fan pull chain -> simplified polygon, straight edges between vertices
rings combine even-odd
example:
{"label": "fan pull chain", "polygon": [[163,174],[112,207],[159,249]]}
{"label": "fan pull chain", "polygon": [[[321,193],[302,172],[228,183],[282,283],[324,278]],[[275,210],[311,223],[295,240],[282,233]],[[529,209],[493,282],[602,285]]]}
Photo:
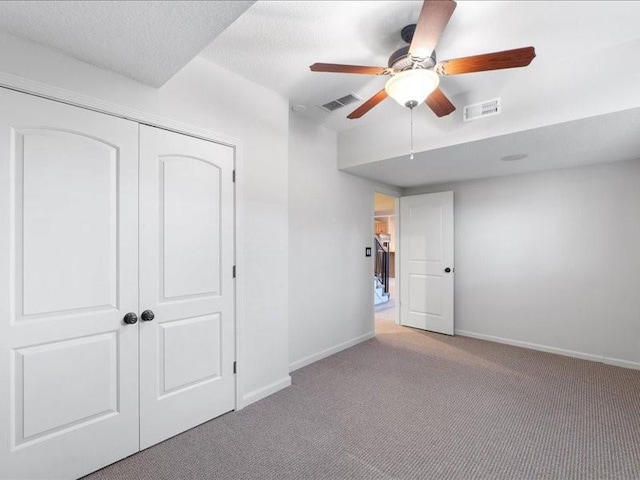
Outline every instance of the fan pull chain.
{"label": "fan pull chain", "polygon": [[409,159],[412,160],[414,159],[413,138],[413,108],[410,108],[410,131],[411,129],[410,136],[410,154]]}

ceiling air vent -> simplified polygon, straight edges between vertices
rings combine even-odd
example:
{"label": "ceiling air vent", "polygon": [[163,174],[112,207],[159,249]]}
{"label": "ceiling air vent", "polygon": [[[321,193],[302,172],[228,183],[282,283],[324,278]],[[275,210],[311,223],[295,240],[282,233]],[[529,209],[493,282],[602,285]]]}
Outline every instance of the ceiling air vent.
{"label": "ceiling air vent", "polygon": [[319,107],[327,111],[332,112],[347,105],[358,102],[362,101],[362,98],[352,93],[324,104]]}
{"label": "ceiling air vent", "polygon": [[476,119],[499,114],[501,113],[501,99],[499,98],[494,99],[471,105],[465,106],[463,112],[463,120],[466,121],[476,120]]}

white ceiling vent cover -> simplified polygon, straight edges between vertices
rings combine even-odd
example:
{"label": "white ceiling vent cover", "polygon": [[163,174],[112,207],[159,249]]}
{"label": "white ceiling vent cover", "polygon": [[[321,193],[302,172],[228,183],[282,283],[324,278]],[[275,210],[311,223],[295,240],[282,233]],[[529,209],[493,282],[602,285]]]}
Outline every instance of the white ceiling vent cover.
{"label": "white ceiling vent cover", "polygon": [[499,98],[494,99],[471,105],[465,106],[463,110],[463,121],[469,121],[490,116],[501,114],[501,99]]}
{"label": "white ceiling vent cover", "polygon": [[357,95],[353,93],[344,96],[338,99],[331,101],[318,107],[330,112],[331,112],[345,106],[353,103],[362,101],[362,98]]}

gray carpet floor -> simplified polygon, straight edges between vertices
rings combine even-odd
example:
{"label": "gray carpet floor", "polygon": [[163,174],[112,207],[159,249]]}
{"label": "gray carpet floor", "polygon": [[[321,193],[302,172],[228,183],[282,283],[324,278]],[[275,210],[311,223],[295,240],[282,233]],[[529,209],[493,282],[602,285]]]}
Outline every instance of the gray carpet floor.
{"label": "gray carpet floor", "polygon": [[622,479],[640,479],[640,372],[606,365],[467,338],[444,336],[397,327],[384,330],[374,339],[292,373],[293,386],[240,411],[227,414],[86,477],[92,480],[152,479],[157,480],[220,479]]}

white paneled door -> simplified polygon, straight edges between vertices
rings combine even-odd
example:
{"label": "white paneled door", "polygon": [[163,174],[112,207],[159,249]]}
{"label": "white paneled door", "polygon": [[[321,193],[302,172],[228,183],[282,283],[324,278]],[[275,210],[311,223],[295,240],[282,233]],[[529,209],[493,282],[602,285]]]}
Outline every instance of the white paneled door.
{"label": "white paneled door", "polygon": [[234,157],[232,148],[146,126],[140,126],[140,309],[153,312],[155,318],[147,321],[142,313],[140,329],[140,384],[141,448],[145,448],[178,433],[233,409],[235,387],[233,371],[234,350],[233,228],[233,190],[232,177]]}
{"label": "white paneled door", "polygon": [[231,410],[235,407],[234,246],[233,148],[138,124],[134,122],[0,88],[0,479],[74,479]]}
{"label": "white paneled door", "polygon": [[454,238],[453,191],[439,193],[400,197],[400,240],[401,274],[400,293],[401,297],[400,324],[407,326],[452,335],[454,331],[454,273],[453,256]]}
{"label": "white paneled door", "polygon": [[0,88],[0,478],[75,478],[138,451],[138,325],[123,324],[124,314],[138,311],[138,124]]}

